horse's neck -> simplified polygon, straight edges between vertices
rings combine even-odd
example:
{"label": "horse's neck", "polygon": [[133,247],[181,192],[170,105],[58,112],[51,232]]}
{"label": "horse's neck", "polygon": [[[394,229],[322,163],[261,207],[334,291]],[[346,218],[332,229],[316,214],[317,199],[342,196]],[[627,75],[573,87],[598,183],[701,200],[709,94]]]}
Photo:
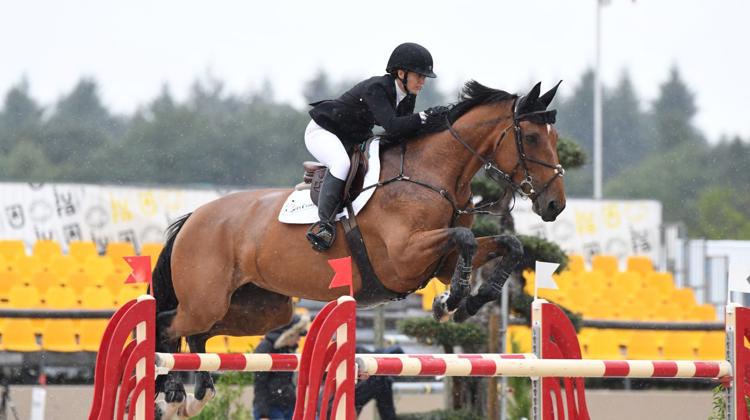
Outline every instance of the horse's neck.
{"label": "horse's neck", "polygon": [[[460,206],[467,202],[471,195],[470,181],[482,165],[482,161],[447,130],[426,136],[408,143],[405,161],[405,175],[447,190]],[[482,124],[498,118],[500,114],[497,108],[500,104],[492,106],[482,106],[468,112],[456,121],[453,126],[462,140],[478,154],[486,156],[493,142],[487,139],[500,131],[499,124]],[[391,162],[400,163],[400,148],[392,148]]]}

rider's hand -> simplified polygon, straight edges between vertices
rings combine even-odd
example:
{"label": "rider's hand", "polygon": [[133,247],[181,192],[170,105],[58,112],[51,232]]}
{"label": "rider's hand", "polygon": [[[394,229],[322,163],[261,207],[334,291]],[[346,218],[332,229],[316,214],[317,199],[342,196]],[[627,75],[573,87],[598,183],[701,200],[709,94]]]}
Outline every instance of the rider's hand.
{"label": "rider's hand", "polygon": [[424,111],[427,116],[429,117],[437,115],[439,115],[447,113],[450,109],[448,106],[436,106],[429,108]]}
{"label": "rider's hand", "polygon": [[419,113],[423,123],[425,123],[428,119],[445,114],[451,109],[446,106],[436,106],[427,109]]}

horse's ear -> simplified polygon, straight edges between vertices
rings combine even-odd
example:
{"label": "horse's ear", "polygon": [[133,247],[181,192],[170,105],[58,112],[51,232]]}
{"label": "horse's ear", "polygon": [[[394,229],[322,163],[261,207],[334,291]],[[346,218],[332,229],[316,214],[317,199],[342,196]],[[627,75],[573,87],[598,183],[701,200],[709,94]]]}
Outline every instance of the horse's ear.
{"label": "horse's ear", "polygon": [[555,95],[558,88],[562,81],[561,79],[555,86],[539,98],[539,102],[544,105],[545,109],[548,107]]}
{"label": "horse's ear", "polygon": [[532,104],[537,101],[538,97],[539,97],[541,85],[541,81],[534,86],[526,96],[527,98],[525,102],[527,103],[525,104]]}

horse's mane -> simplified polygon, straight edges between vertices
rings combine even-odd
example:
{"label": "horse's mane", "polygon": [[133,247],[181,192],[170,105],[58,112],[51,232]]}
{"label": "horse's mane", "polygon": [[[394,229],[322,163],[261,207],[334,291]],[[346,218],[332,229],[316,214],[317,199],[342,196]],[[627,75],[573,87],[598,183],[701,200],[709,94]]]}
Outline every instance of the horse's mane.
{"label": "horse's mane", "polygon": [[[446,118],[452,124],[462,116],[476,106],[500,102],[517,98],[517,94],[512,94],[505,91],[487,87],[474,80],[470,80],[465,83],[458,96],[458,101],[448,106],[448,111],[430,116],[417,133],[408,139],[422,137],[422,136],[447,130]],[[382,137],[387,141],[394,138],[386,133]]]}

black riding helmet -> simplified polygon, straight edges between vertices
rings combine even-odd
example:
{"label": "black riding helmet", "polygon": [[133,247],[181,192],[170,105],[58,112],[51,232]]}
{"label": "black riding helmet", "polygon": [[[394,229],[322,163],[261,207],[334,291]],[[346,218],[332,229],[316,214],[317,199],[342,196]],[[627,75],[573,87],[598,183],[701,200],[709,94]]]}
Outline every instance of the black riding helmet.
{"label": "black riding helmet", "polygon": [[394,49],[387,63],[386,72],[391,73],[400,69],[414,72],[432,78],[437,77],[433,70],[433,60],[429,51],[421,45],[414,43],[402,43]]}

